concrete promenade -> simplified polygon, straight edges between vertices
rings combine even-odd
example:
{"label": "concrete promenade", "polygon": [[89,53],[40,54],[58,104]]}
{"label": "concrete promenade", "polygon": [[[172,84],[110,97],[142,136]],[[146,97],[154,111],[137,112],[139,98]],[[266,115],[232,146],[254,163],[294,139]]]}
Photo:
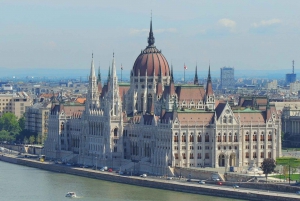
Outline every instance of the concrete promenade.
{"label": "concrete promenade", "polygon": [[135,176],[126,176],[115,174],[117,173],[102,172],[90,169],[82,168],[78,168],[70,166],[55,164],[47,162],[40,162],[36,160],[29,159],[23,158],[18,158],[17,156],[8,154],[2,155],[0,155],[0,160],[3,161],[12,163],[41,169],[51,171],[70,174],[80,176],[109,181],[154,188],[177,191],[182,192],[215,196],[248,200],[261,201],[259,200],[272,201],[289,201],[300,200],[300,196],[295,193],[287,193],[275,191],[266,191],[254,189],[247,188],[243,188],[235,189],[230,186],[220,186],[213,184],[209,184],[201,185],[197,183],[193,182],[187,182],[179,180],[172,180],[160,179],[155,177],[151,177],[143,178]]}

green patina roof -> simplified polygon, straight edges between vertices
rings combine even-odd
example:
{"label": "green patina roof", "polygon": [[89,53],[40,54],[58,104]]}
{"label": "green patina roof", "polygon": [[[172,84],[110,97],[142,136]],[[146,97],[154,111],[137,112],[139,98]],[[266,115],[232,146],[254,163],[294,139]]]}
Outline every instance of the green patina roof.
{"label": "green patina roof", "polygon": [[119,81],[118,85],[121,86],[130,86],[130,83],[121,82],[121,84]]}
{"label": "green patina roof", "polygon": [[263,111],[259,110],[254,110],[250,108],[240,109],[242,108],[238,109],[232,108],[233,112],[237,113],[235,112],[246,113],[260,113]]}

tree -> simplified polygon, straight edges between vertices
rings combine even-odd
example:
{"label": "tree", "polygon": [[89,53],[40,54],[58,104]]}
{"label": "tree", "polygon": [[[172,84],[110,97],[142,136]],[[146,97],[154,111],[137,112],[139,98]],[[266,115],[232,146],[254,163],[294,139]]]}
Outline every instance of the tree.
{"label": "tree", "polygon": [[25,129],[25,116],[23,115],[18,121],[20,129],[23,130]]}
{"label": "tree", "polygon": [[0,130],[5,130],[9,132],[9,133],[15,137],[17,135],[18,135],[21,130],[17,117],[12,113],[4,113],[0,119]]}
{"label": "tree", "polygon": [[266,180],[267,182],[267,178],[268,174],[269,174],[273,172],[276,166],[275,161],[275,160],[271,158],[268,158],[264,159],[264,160],[261,167],[263,171],[264,175],[265,173]]}
{"label": "tree", "polygon": [[35,136],[33,135],[32,134],[29,138],[29,143],[32,144],[35,142]]}

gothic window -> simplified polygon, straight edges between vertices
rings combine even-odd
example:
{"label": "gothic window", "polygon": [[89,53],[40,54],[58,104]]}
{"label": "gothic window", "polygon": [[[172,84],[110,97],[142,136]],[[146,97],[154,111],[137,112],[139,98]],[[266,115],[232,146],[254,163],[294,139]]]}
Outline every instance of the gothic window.
{"label": "gothic window", "polygon": [[178,157],[178,153],[175,153],[175,159],[176,159],[180,158]]}
{"label": "gothic window", "polygon": [[193,153],[190,153],[190,159],[194,159]]}
{"label": "gothic window", "polygon": [[198,153],[197,155],[197,159],[201,159],[201,153]]}
{"label": "gothic window", "polygon": [[263,132],[260,136],[260,141],[265,141],[265,138]]}
{"label": "gothic window", "polygon": [[223,123],[227,123],[227,119],[226,116],[223,116]]}
{"label": "gothic window", "polygon": [[114,136],[117,137],[118,135],[118,128],[115,128],[114,131]]}
{"label": "gothic window", "polygon": [[190,142],[194,142],[194,137],[192,133],[190,136]]}
{"label": "gothic window", "polygon": [[182,136],[182,142],[186,142],[186,137],[184,133]]}
{"label": "gothic window", "polygon": [[226,133],[224,133],[223,138],[223,142],[227,142]]}
{"label": "gothic window", "polygon": [[205,159],[209,159],[209,153],[205,153]]}
{"label": "gothic window", "polygon": [[198,142],[202,142],[202,139],[201,134],[198,134],[197,140]]}
{"label": "gothic window", "polygon": [[232,118],[233,120],[232,116],[230,116],[228,121],[230,122],[228,123],[232,123]]}
{"label": "gothic window", "polygon": [[144,95],[142,93],[141,98],[141,108],[140,106],[142,112],[143,110],[144,112]]}
{"label": "gothic window", "polygon": [[264,152],[261,152],[260,156],[261,154],[260,158],[264,158]]}
{"label": "gothic window", "polygon": [[183,159],[186,159],[186,155],[187,154],[183,153],[182,154]]}
{"label": "gothic window", "polygon": [[209,135],[207,133],[205,136],[205,142],[209,142]]}
{"label": "gothic window", "polygon": [[272,135],[270,134],[268,134],[268,141],[272,141]]}
{"label": "gothic window", "polygon": [[256,152],[253,152],[253,158],[257,158]]}
{"label": "gothic window", "polygon": [[178,136],[176,134],[174,137],[174,142],[178,142]]}
{"label": "gothic window", "polygon": [[235,133],[234,138],[234,142],[238,142],[237,137],[237,133]]}
{"label": "gothic window", "polygon": [[249,142],[249,134],[246,134],[245,137],[245,141]]}
{"label": "gothic window", "polygon": [[257,141],[257,135],[255,133],[253,136],[253,141]]}
{"label": "gothic window", "polygon": [[217,140],[217,142],[221,142],[221,135],[222,134],[218,133]]}
{"label": "gothic window", "polygon": [[229,142],[232,142],[232,135],[233,134],[229,133]]}
{"label": "gothic window", "polygon": [[249,152],[246,152],[245,154],[245,158],[249,158]]}

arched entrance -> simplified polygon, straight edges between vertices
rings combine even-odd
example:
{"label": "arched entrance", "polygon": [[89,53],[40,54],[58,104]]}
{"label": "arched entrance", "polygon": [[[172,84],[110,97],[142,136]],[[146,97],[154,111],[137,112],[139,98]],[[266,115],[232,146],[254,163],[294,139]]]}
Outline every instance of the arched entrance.
{"label": "arched entrance", "polygon": [[232,166],[236,166],[236,156],[234,153],[230,155],[229,161],[229,165]]}
{"label": "arched entrance", "polygon": [[219,157],[219,167],[225,167],[225,155],[224,154],[220,154]]}

